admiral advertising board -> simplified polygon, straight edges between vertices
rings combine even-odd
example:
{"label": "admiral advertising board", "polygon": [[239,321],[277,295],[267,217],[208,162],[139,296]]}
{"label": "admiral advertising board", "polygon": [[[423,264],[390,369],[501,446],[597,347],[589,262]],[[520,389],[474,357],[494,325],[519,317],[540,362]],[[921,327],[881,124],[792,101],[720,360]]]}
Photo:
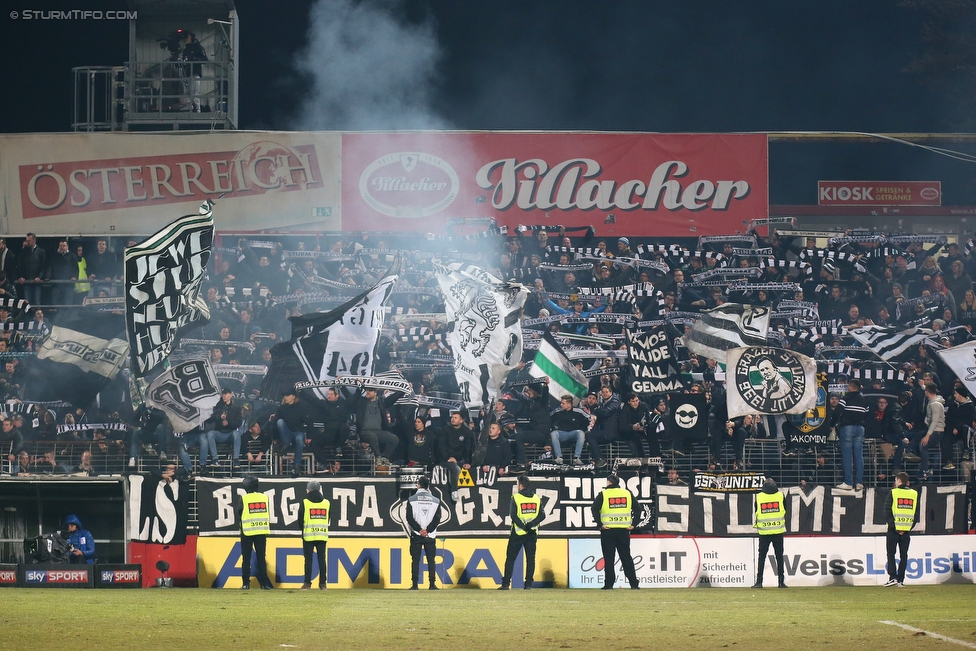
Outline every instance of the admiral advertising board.
{"label": "admiral advertising board", "polygon": [[453,217],[492,217],[512,230],[520,224],[548,224],[574,227],[594,225],[598,236],[622,235],[695,236],[736,232],[744,221],[768,216],[768,151],[766,135],[740,134],[627,134],[593,133],[429,132],[388,134],[344,133],[342,144],[342,221],[344,230],[427,231]]}

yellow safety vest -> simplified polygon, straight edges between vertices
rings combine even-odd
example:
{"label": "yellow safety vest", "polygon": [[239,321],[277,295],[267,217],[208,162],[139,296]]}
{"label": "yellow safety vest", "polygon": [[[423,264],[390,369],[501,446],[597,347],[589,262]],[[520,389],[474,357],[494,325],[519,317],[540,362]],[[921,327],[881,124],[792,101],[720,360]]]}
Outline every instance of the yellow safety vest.
{"label": "yellow safety vest", "polygon": [[241,531],[244,536],[271,535],[268,497],[263,493],[247,493],[242,497],[243,507],[241,526]]}
{"label": "yellow safety vest", "polygon": [[895,488],[891,490],[892,498],[892,512],[896,531],[910,531],[913,525],[918,501],[918,491],[908,488]]}
{"label": "yellow safety vest", "polygon": [[304,541],[327,541],[328,537],[330,513],[330,501],[326,499],[320,502],[312,502],[307,499],[303,499],[304,511],[304,519],[302,536]]}
{"label": "yellow safety vest", "polygon": [[775,494],[759,493],[756,497],[756,527],[760,535],[768,535],[785,534],[786,530],[785,523],[785,496],[778,490]]}
{"label": "yellow safety vest", "polygon": [[[516,504],[516,508],[517,516],[523,524],[527,524],[531,521],[536,518],[541,511],[541,498],[535,494],[530,497],[526,497],[520,493],[516,493],[513,497]],[[523,529],[513,525],[513,531],[518,535],[526,535],[528,532]],[[538,532],[538,525],[532,528],[532,532]]]}
{"label": "yellow safety vest", "polygon": [[621,488],[606,488],[603,492],[603,501],[600,512],[601,518],[601,525],[610,528],[630,528],[632,524],[632,505],[633,497],[627,489]]}

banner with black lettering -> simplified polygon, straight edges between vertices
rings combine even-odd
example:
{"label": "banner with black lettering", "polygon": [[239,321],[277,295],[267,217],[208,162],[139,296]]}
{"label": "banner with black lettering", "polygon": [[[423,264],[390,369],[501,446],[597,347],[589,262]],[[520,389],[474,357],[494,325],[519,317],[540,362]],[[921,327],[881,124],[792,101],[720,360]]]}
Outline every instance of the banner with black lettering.
{"label": "banner with black lettering", "polygon": [[209,360],[205,358],[173,364],[154,379],[145,392],[144,397],[146,404],[166,412],[175,432],[186,432],[203,425],[220,399],[220,386]]}
{"label": "banner with black lettering", "polygon": [[201,292],[204,273],[210,257],[214,233],[213,202],[208,199],[200,208],[199,214],[183,216],[137,245],[125,249],[124,266],[126,325],[134,375],[140,378],[157,366],[169,355],[177,338],[187,331],[210,320],[210,310]]}
{"label": "banner with black lettering", "polygon": [[664,324],[643,330],[626,330],[626,337],[628,350],[627,369],[627,386],[631,392],[641,395],[660,394],[684,389],[685,385],[680,377],[673,348]]}
{"label": "banner with black lettering", "polygon": [[[319,478],[324,496],[332,502],[331,534],[344,536],[367,537],[404,535],[403,508],[412,490],[400,488],[396,477],[344,478]],[[497,469],[471,468],[473,486],[457,488],[449,486],[448,473],[438,465],[430,473],[431,489],[442,501],[442,522],[437,532],[452,536],[508,535],[511,525],[509,514],[510,503],[515,490],[515,478],[498,475]],[[532,478],[533,489],[542,499],[542,507],[545,515],[540,535],[595,535],[598,531],[591,507],[596,496],[606,485],[605,477],[566,476]],[[234,510],[234,500],[242,495],[241,480],[198,478],[196,482],[200,536],[238,536],[241,529]],[[301,535],[302,523],[298,521],[298,510],[308,482],[302,480],[261,478],[259,489],[269,496],[272,535]],[[642,506],[642,514],[635,526],[636,530],[649,531],[653,523],[654,475],[630,476],[621,471],[621,480]],[[459,492],[455,503],[450,497],[452,490]]]}
{"label": "banner with black lettering", "polygon": [[127,536],[127,540],[180,545],[186,542],[191,487],[189,482],[175,479],[169,481],[156,475],[143,475],[133,474],[128,477],[129,488],[128,507],[130,528]]}
{"label": "banner with black lettering", "polygon": [[693,488],[697,491],[730,493],[728,492],[746,492],[755,493],[761,489],[766,478],[765,473],[747,472],[708,472],[698,471],[693,474]]}
{"label": "banner with black lettering", "polygon": [[[787,534],[814,535],[883,535],[887,529],[886,520],[890,506],[890,490],[870,488],[861,491],[837,489],[825,486],[781,487],[785,496]],[[705,536],[754,536],[754,492],[723,492],[701,491],[688,486],[657,485],[654,533]],[[913,529],[913,534],[959,534],[968,532],[967,507],[967,485],[921,486],[919,498],[920,519]]]}
{"label": "banner with black lettering", "polygon": [[101,313],[85,308],[59,310],[58,323],[38,349],[36,359],[25,359],[19,368],[23,368],[23,399],[32,402],[66,401],[81,409],[87,409],[102,389],[117,376],[127,357],[129,347],[124,338],[125,324],[121,314]]}

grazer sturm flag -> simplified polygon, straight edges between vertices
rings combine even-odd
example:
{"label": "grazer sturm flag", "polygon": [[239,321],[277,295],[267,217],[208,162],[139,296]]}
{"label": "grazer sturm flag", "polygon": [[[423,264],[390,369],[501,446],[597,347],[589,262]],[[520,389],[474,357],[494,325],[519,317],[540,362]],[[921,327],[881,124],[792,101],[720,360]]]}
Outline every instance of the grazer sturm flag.
{"label": "grazer sturm flag", "polygon": [[528,371],[531,376],[537,378],[549,378],[549,393],[558,399],[567,394],[580,398],[585,397],[588,387],[586,379],[567,357],[550,333],[546,332],[543,337],[532,366]]}
{"label": "grazer sturm flag", "polygon": [[[389,273],[371,288],[335,309],[325,313],[314,313],[288,318],[292,324],[292,337],[290,341],[280,343],[271,348],[272,362],[261,386],[262,398],[278,401],[286,389],[291,389],[299,382],[312,382],[347,376],[373,376],[375,356],[385,316],[385,307],[398,277],[399,265],[397,260]],[[321,399],[325,398],[326,388],[314,388],[313,392]]]}
{"label": "grazer sturm flag", "polygon": [[133,374],[140,378],[157,366],[169,355],[178,337],[188,330],[209,320],[210,312],[201,290],[205,270],[210,257],[214,233],[213,202],[208,199],[200,208],[199,214],[183,216],[137,245],[126,248],[124,255],[124,277],[127,333],[131,351]]}
{"label": "grazer sturm flag", "polygon": [[864,346],[883,359],[890,360],[902,355],[928,338],[936,335],[934,330],[923,328],[909,328],[900,330],[894,327],[878,326],[865,326],[848,329],[848,333]]}
{"label": "grazer sturm flag", "polygon": [[972,395],[976,395],[976,341],[972,341],[946,349],[937,351],[939,356],[943,360],[962,382]]}
{"label": "grazer sturm flag", "polygon": [[765,346],[733,349],[728,351],[726,375],[728,415],[732,418],[749,414],[802,414],[817,406],[818,385],[816,376],[817,366],[815,360],[791,350]]}
{"label": "grazer sturm flag", "polygon": [[726,364],[726,351],[732,348],[765,345],[770,318],[770,310],[766,307],[732,303],[728,303],[702,312],[692,329],[683,339],[685,345],[691,352]]}
{"label": "grazer sturm flag", "polygon": [[220,385],[208,358],[181,361],[172,365],[165,369],[151,382],[144,395],[144,400],[149,406],[157,408],[166,413],[175,432],[186,432],[203,425],[220,399]]}
{"label": "grazer sturm flag", "polygon": [[477,267],[458,264],[443,265],[435,264],[434,270],[445,301],[446,318],[452,325],[446,339],[452,349],[456,379],[466,407],[488,404],[496,399],[508,373],[520,363],[523,350],[522,328],[519,318],[528,293],[526,288],[518,283],[504,282]]}
{"label": "grazer sturm flag", "polygon": [[35,360],[25,360],[24,400],[42,402],[63,400],[83,409],[87,409],[99,392],[117,376],[128,355],[128,343],[124,340],[125,324],[121,314],[98,312],[83,308],[62,310],[58,316],[59,322],[40,346]]}

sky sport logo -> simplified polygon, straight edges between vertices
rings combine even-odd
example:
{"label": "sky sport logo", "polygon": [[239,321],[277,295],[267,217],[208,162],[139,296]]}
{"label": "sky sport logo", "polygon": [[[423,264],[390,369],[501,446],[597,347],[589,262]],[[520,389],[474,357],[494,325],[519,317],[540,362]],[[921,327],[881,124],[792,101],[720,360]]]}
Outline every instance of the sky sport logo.
{"label": "sky sport logo", "polygon": [[28,570],[25,575],[26,583],[30,584],[51,583],[87,583],[88,579],[88,570]]}
{"label": "sky sport logo", "polygon": [[138,583],[140,580],[138,570],[103,570],[101,573],[101,583]]}
{"label": "sky sport logo", "polygon": [[59,21],[68,20],[138,20],[138,11],[116,10],[105,11],[72,9],[66,10],[40,10],[24,9],[19,11],[12,11],[8,14],[12,20],[55,20]]}

